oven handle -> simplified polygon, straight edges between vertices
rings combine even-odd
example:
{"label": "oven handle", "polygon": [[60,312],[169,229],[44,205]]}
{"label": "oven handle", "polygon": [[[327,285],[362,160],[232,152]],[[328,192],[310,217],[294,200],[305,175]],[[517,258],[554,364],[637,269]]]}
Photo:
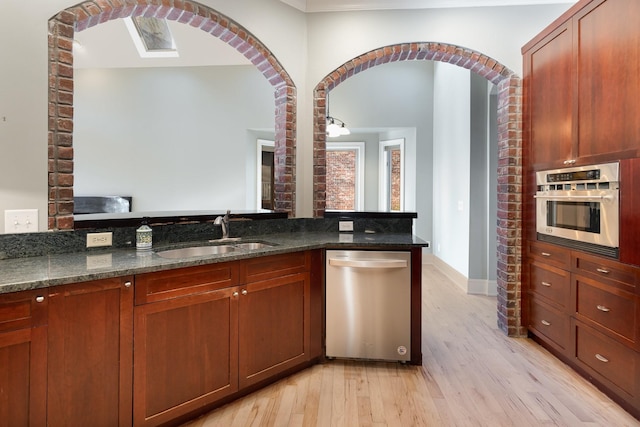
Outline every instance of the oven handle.
{"label": "oven handle", "polygon": [[537,194],[533,196],[534,198],[547,199],[578,200],[613,200],[614,196],[610,195],[592,196],[586,196],[576,195],[566,196],[558,195],[554,196],[550,195],[537,195]]}

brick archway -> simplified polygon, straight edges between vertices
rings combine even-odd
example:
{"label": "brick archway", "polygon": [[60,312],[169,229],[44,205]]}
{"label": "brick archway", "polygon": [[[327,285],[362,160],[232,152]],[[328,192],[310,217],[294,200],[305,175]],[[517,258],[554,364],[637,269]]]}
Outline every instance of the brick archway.
{"label": "brick archway", "polygon": [[60,12],[49,20],[49,57],[48,166],[48,229],[53,230],[73,229],[73,160],[73,41],[75,33],[113,19],[137,16],[146,16],[169,19],[198,28],[227,43],[251,61],[274,88],[275,102],[275,191],[276,209],[295,215],[295,159],[296,109],[297,95],[295,86],[287,73],[272,53],[251,33],[233,20],[206,6],[187,0],[168,2],[161,0],[100,0],[84,2]]}
{"label": "brick archway", "polygon": [[430,60],[450,63],[471,70],[496,85],[498,90],[498,193],[498,222],[497,227],[498,245],[498,269],[497,274],[498,296],[498,326],[510,336],[523,336],[526,332],[522,325],[520,291],[521,287],[522,183],[522,146],[521,79],[510,70],[496,61],[478,52],[458,46],[433,42],[422,42],[391,45],[372,50],[348,61],[327,75],[314,89],[314,156],[313,160],[314,206],[314,216],[320,217],[324,215],[326,187],[326,94],[347,79],[369,68],[390,62],[414,60]]}

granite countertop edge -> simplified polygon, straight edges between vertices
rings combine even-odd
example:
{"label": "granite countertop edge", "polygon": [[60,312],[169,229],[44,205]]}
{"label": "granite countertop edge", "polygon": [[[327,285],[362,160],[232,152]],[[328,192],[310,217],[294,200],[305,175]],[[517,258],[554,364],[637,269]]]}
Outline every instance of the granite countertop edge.
{"label": "granite countertop edge", "polygon": [[[238,241],[224,241],[186,242],[169,246],[157,248],[147,252],[138,252],[134,248],[118,249],[100,249],[81,252],[4,260],[0,260],[0,294],[29,290],[33,290],[73,283],[154,272],[186,267],[238,260],[315,249],[387,248],[396,250],[405,248],[426,247],[427,243],[415,235],[387,233],[288,233],[243,237]],[[238,250],[228,253],[204,256],[174,259],[164,258],[155,253],[160,250],[178,247],[223,244],[233,244],[241,242],[266,242],[274,246],[253,250]]]}

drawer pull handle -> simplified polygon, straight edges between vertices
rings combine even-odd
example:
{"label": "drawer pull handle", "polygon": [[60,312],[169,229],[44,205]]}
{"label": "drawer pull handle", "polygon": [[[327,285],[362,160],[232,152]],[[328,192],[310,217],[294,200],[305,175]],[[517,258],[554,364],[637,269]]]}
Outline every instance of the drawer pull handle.
{"label": "drawer pull handle", "polygon": [[595,358],[602,362],[607,363],[609,362],[609,359],[599,354],[595,354]]}
{"label": "drawer pull handle", "polygon": [[549,257],[552,255],[549,253],[545,252],[541,252],[541,255],[545,257]]}
{"label": "drawer pull handle", "polygon": [[541,320],[541,323],[546,326],[551,326],[551,323],[545,320]]}
{"label": "drawer pull handle", "polygon": [[598,305],[596,306],[599,311],[605,312],[609,312],[610,310],[611,309],[603,305]]}
{"label": "drawer pull handle", "polygon": [[546,287],[550,287],[553,285],[550,283],[542,281],[541,284],[541,285]]}
{"label": "drawer pull handle", "polygon": [[596,271],[603,274],[609,274],[610,272],[610,271],[603,268],[597,268]]}

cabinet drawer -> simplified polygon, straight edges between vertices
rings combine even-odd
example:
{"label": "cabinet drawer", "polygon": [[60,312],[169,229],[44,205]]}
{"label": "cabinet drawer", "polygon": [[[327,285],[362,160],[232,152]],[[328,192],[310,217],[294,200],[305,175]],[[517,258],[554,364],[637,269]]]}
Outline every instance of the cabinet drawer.
{"label": "cabinet drawer", "polygon": [[632,397],[637,395],[639,368],[640,355],[636,352],[613,339],[586,326],[577,321],[575,322],[576,357],[580,363],[585,365],[596,374],[596,378],[604,383],[613,385]]}
{"label": "cabinet drawer", "polygon": [[565,311],[569,310],[570,302],[570,272],[551,266],[542,264],[535,262],[530,262],[530,280],[529,289],[537,295],[543,297],[559,306]]}
{"label": "cabinet drawer", "polygon": [[568,270],[570,266],[571,257],[568,249],[558,246],[546,243],[535,241],[531,241],[529,244],[529,256],[533,258]]}
{"label": "cabinet drawer", "polygon": [[572,262],[575,273],[585,274],[598,279],[607,281],[610,285],[625,289],[632,291],[636,288],[636,284],[638,273],[638,269],[634,267],[611,260],[577,252],[573,252],[572,257]]}
{"label": "cabinet drawer", "polygon": [[2,332],[32,327],[46,324],[47,321],[48,293],[47,289],[33,290],[11,293],[0,295],[0,332]]}
{"label": "cabinet drawer", "polygon": [[135,282],[135,305],[165,300],[188,295],[192,295],[219,289],[235,286],[239,283],[239,265],[234,262],[227,262],[172,270],[161,272],[148,273],[136,275]]}
{"label": "cabinet drawer", "polygon": [[638,306],[635,295],[622,290],[604,285],[595,280],[576,275],[575,280],[576,284],[577,314],[584,317],[613,332],[627,339],[632,343],[637,343],[638,325]]}
{"label": "cabinet drawer", "polygon": [[566,350],[570,340],[570,334],[569,316],[543,303],[536,301],[532,298],[529,299],[529,328],[538,336],[542,335],[552,341],[558,347],[563,350]]}
{"label": "cabinet drawer", "polygon": [[305,272],[310,269],[310,257],[308,252],[297,252],[268,256],[249,259],[244,262],[243,269],[243,276],[241,280],[242,283],[249,283],[287,275]]}

